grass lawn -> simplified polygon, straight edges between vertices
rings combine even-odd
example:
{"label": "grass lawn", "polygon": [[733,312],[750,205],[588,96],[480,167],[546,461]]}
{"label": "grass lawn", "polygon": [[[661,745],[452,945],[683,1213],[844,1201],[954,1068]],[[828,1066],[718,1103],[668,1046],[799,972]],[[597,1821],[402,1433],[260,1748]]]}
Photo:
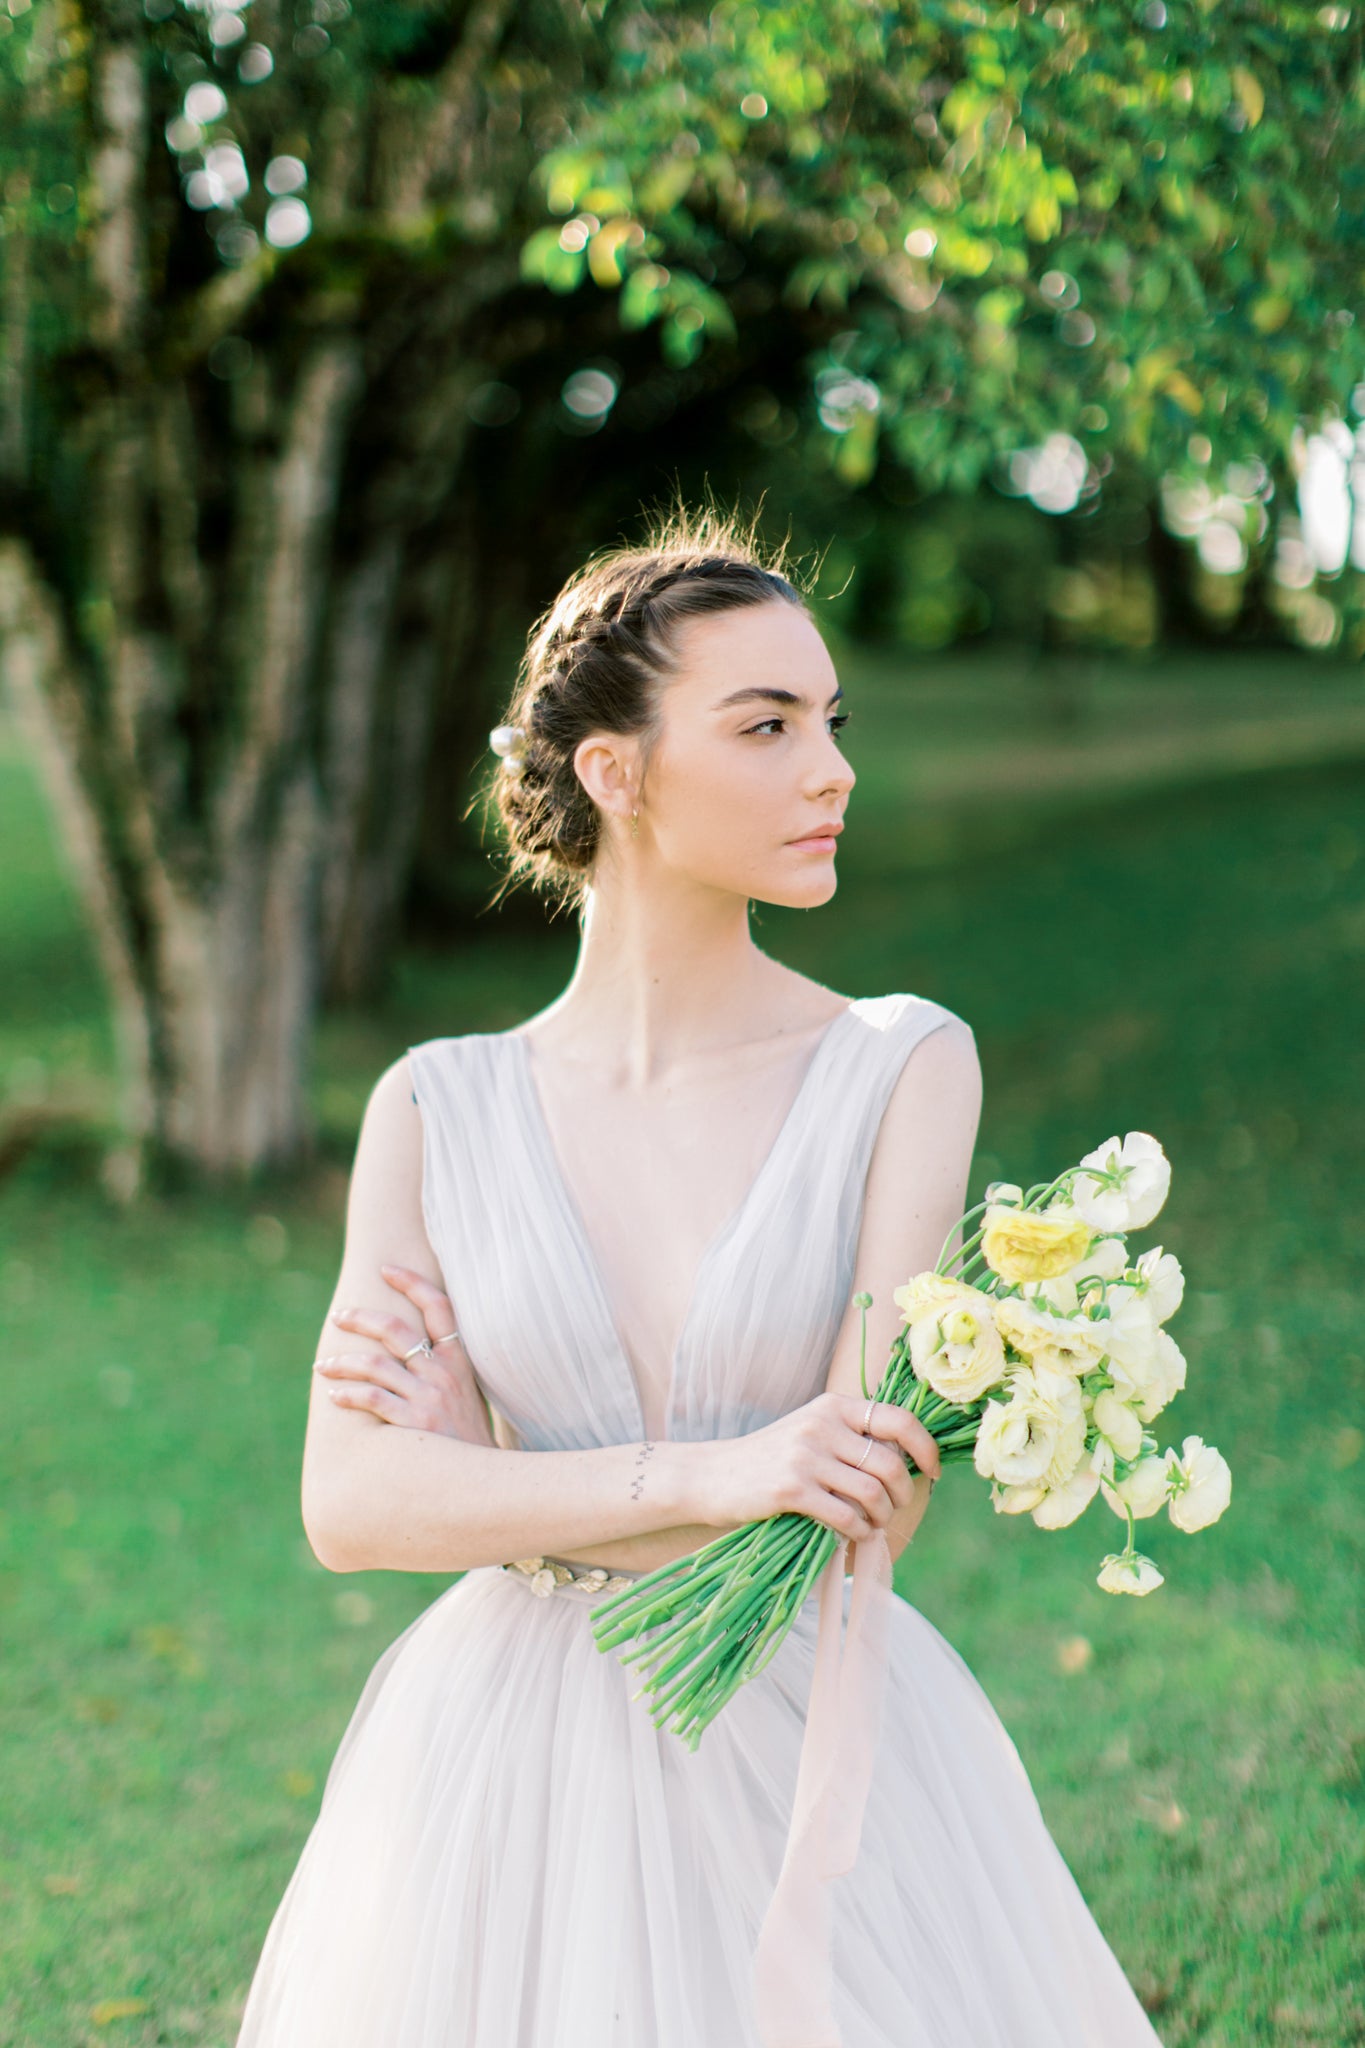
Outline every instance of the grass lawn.
{"label": "grass lawn", "polygon": [[[1365,1357],[1358,1278],[1365,1204],[1365,770],[1351,764],[1060,802],[1006,833],[962,796],[939,860],[901,823],[897,796],[924,778],[890,687],[855,697],[847,748],[860,777],[836,902],[815,914],[759,909],[758,942],[850,995],[909,988],[949,1004],[977,1030],[987,1099],[974,1178],[1041,1179],[1116,1130],[1155,1130],[1176,1169],[1157,1235],[1185,1262],[1191,1289],[1172,1329],[1191,1361],[1191,1385],[1158,1429],[1216,1440],[1234,1465],[1234,1502],[1218,1527],[1190,1540],[1162,1520],[1142,1532],[1168,1583],[1146,1602],[1105,1598],[1093,1573],[1123,1529],[1102,1505],[1055,1536],[995,1516],[971,1472],[952,1475],[900,1570],[900,1587],[967,1657],[1016,1739],[1056,1838],[1167,2046],[1337,2048],[1365,2040],[1359,1969],[1365,1809],[1365,1684],[1360,1656]],[[447,1581],[424,1575],[328,1575],[310,1555],[298,1517],[298,1470],[311,1358],[338,1262],[346,1174],[359,1108],[385,1062],[419,1037],[514,1023],[559,990],[573,960],[572,930],[512,941],[490,915],[480,940],[443,954],[410,950],[381,1009],[324,1021],[315,1086],[329,1149],[307,1182],[116,1210],[97,1192],[90,1146],[53,1139],[0,1185],[0,1312],[8,1379],[0,1521],[0,2044],[13,2048],[185,2042],[227,2048],[266,1926],[313,1818],[330,1758],[373,1659]],[[91,957],[22,752],[0,738],[0,1090],[21,1098],[58,1087],[107,1088],[110,1040]]]}

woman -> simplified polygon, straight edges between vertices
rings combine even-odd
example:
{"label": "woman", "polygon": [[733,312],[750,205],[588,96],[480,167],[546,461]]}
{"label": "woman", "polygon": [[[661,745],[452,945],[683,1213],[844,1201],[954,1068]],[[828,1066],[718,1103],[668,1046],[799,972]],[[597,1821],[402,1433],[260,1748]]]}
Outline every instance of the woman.
{"label": "woman", "polygon": [[315,1826],[271,1925],[245,2010],[238,2048],[976,2048],[1149,2048],[1157,2039],[1050,1838],[1011,1740],[959,1656],[915,1609],[889,1595],[882,1722],[842,1746],[852,1813],[859,1772],[871,1772],[856,1862],[824,1887],[792,1820],[817,1645],[813,1600],[770,1665],[727,1705],[694,1754],[654,1727],[626,1668],[594,1647],[591,1607],[608,1589],[749,1519],[795,1509],[824,1521],[861,1556],[899,1552],[915,1533],[939,1467],[935,1444],[912,1417],[859,1395],[857,1291],[869,1291],[868,1362],[881,1362],[899,1325],[892,1288],[934,1260],[963,1206],[981,1099],[974,1037],[962,1019],[914,994],[847,999],[768,958],[750,938],[750,899],[813,908],[834,896],[836,842],[855,779],[838,745],[842,690],[800,591],[752,542],[711,515],[666,523],[643,549],[610,551],[573,577],[532,637],[499,746],[497,798],[517,875],[565,894],[582,912],[581,954],[565,993],[522,1026],[412,1046],[376,1083],[358,1142],[339,1288],[320,1343],[303,1468],[303,1516],[312,1548],[328,1568],[465,1572],[379,1658],[336,1754]]}

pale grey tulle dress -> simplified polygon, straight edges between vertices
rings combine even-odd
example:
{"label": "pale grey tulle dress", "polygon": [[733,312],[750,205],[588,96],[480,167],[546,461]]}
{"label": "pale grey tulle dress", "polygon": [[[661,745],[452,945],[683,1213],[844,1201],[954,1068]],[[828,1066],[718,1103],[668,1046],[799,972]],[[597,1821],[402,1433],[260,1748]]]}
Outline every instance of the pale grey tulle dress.
{"label": "pale grey tulle dress", "polygon": [[[722,1712],[694,1753],[652,1725],[626,1670],[591,1638],[592,1596],[570,1586],[539,1598],[527,1578],[494,1567],[472,1570],[445,1591],[378,1658],[332,1762],[318,1816],[268,1930],[248,1997],[237,2048],[757,2048],[752,1969],[755,1944],[783,1859],[815,1649],[814,1598],[771,1665]],[[857,1866],[833,1884],[833,2007],[846,2048],[1160,2048],[1157,2037],[1049,1834],[1014,1744],[961,1657],[914,1607],[894,1597],[882,1722]],[[638,1393],[578,1211],[559,1170],[522,1038],[498,1033],[431,1039],[409,1052],[424,1129],[424,1216],[466,1344],[489,1396],[531,1450],[605,1446],[644,1437]],[[706,1249],[675,1355],[669,1434],[692,1440],[748,1432],[820,1392],[849,1297],[868,1165],[881,1116],[906,1056],[952,1013],[912,994],[858,999],[819,1039],[788,1115],[748,1194]]]}

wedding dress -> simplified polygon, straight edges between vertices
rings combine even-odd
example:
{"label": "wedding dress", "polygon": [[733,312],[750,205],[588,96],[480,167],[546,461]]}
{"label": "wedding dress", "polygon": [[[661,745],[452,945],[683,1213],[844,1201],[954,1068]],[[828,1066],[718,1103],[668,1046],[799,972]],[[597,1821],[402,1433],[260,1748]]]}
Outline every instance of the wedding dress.
{"label": "wedding dress", "polygon": [[[724,1709],[694,1752],[652,1724],[629,1669],[594,1645],[592,1589],[493,1566],[467,1571],[411,1623],[376,1661],[334,1756],[315,1823],[269,1927],[245,2007],[237,2048],[756,2048],[754,1949],[782,1865],[813,1671],[818,1602],[809,1599],[776,1657]],[[912,1605],[892,1595],[881,1720],[856,1863],[828,1885],[835,2017],[844,2048],[1160,2048],[1157,2037],[1049,1833],[1015,1746],[961,1656]],[[576,1203],[559,1168],[523,1036],[509,1031],[432,1039],[409,1050],[423,1128],[423,1213],[467,1349],[489,1398],[529,1448],[549,1451],[637,1442],[646,1436],[636,1382]],[[894,1083],[912,1048],[953,1013],[913,994],[858,998],[826,1027],[756,1179],[704,1252],[673,1357],[667,1434],[690,1441],[749,1432],[821,1392],[849,1296],[870,1154]]]}

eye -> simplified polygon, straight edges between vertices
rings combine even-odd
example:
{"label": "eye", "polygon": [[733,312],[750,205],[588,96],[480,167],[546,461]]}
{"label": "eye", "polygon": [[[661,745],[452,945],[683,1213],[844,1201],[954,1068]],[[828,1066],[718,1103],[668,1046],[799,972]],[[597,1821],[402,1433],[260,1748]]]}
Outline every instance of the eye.
{"label": "eye", "polygon": [[[786,722],[779,714],[762,721],[752,727],[744,729],[744,734],[764,732],[767,728],[782,726]],[[851,713],[831,714],[826,723],[834,730],[838,730],[847,724]]]}

